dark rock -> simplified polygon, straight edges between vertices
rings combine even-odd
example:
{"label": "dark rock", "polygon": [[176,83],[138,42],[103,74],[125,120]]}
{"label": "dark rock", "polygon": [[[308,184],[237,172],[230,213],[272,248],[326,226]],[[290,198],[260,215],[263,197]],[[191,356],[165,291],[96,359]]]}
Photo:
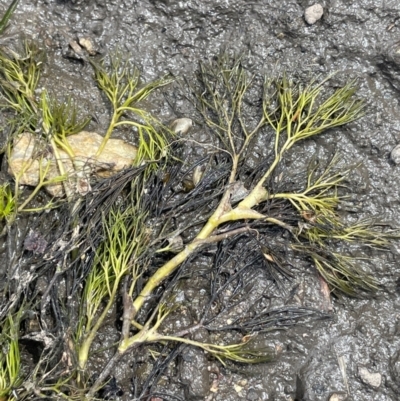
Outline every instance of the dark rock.
{"label": "dark rock", "polygon": [[195,399],[203,400],[206,396],[210,388],[209,380],[210,380],[208,368],[207,367],[208,363],[203,351],[195,348],[186,348],[182,353],[179,370],[180,381],[185,385],[185,398],[190,400]]}
{"label": "dark rock", "polygon": [[388,381],[388,384],[395,392],[400,394],[400,352],[396,352],[390,359],[389,366],[390,377]]}
{"label": "dark rock", "polygon": [[383,76],[387,79],[390,85],[398,92],[400,91],[400,43],[396,42],[395,44],[389,46],[384,50],[383,50],[382,54],[377,57],[377,64],[378,68],[382,71]]}
{"label": "dark rock", "polygon": [[252,389],[249,389],[247,393],[246,400],[252,401],[256,401],[260,399],[259,395],[256,390]]}
{"label": "dark rock", "polygon": [[300,370],[297,377],[296,390],[296,399],[302,400],[313,401],[329,400],[329,397],[334,393],[341,393],[346,391],[343,381],[343,378],[339,368],[336,354],[331,349],[317,349],[309,358]]}

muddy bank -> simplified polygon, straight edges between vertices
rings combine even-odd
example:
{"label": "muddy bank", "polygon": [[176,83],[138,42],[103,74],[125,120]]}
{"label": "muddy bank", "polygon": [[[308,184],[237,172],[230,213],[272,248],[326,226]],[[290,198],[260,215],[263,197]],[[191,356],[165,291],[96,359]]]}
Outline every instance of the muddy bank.
{"label": "muddy bank", "polygon": [[[311,27],[304,20],[304,10],[313,2],[305,1],[244,1],[106,1],[21,1],[3,40],[11,41],[22,32],[40,42],[47,50],[48,58],[42,84],[73,95],[92,116],[90,130],[103,133],[106,129],[109,110],[93,80],[89,65],[71,50],[69,43],[83,37],[90,37],[101,55],[118,47],[129,53],[147,81],[169,73],[191,80],[198,63],[227,49],[244,55],[249,69],[260,74],[283,72],[303,79],[337,72],[331,85],[341,85],[349,79],[357,79],[360,86],[359,95],[368,101],[365,116],[357,121],[312,140],[292,152],[286,166],[294,170],[304,168],[314,153],[324,159],[336,151],[341,154],[341,166],[356,166],[348,184],[353,194],[342,211],[350,221],[357,216],[372,217],[396,226],[400,215],[399,187],[400,183],[399,167],[390,160],[390,152],[400,141],[399,95],[400,85],[400,6],[396,0],[323,1],[324,16]],[[160,399],[211,400],[327,400],[349,394],[348,400],[382,401],[397,400],[400,396],[399,283],[398,244],[384,254],[369,250],[360,255],[373,261],[364,268],[371,270],[382,286],[376,296],[365,299],[333,298],[333,319],[260,334],[258,345],[270,347],[278,357],[276,362],[251,366],[230,364],[225,368],[198,349],[184,348],[169,364],[154,387]],[[304,306],[320,307],[321,294],[317,291],[318,275],[303,261],[295,258],[292,263],[300,269],[294,283],[287,283],[284,291],[279,291],[264,274],[252,278],[253,299],[247,301],[252,313],[260,313],[266,305],[257,305],[256,295],[269,288],[270,305],[278,307],[292,302],[295,295]],[[125,357],[114,373],[116,384],[109,394],[121,394],[122,399],[133,399],[135,392],[135,380],[146,376],[156,364],[144,348],[133,358]],[[207,259],[191,267],[194,278],[181,291],[187,305],[187,316],[173,316],[169,325],[178,329],[196,322],[196,311],[205,301],[203,276]],[[194,115],[193,107],[182,95],[176,85],[148,103],[149,110],[166,123],[177,117]],[[101,348],[103,339],[108,345],[119,337],[111,317],[96,347]],[[209,338],[228,342],[238,340],[237,333],[228,331],[221,338],[208,331],[195,334],[204,341]],[[379,374],[381,379],[379,387],[360,374],[360,368],[365,368],[372,374]],[[203,126],[197,122],[193,135],[202,135]],[[112,355],[111,349],[101,357],[99,364]],[[1,251],[4,258],[7,251],[3,242]],[[122,130],[117,134],[123,138],[128,134]],[[17,241],[24,237],[22,233],[17,233]],[[2,0],[3,9],[8,2]]]}

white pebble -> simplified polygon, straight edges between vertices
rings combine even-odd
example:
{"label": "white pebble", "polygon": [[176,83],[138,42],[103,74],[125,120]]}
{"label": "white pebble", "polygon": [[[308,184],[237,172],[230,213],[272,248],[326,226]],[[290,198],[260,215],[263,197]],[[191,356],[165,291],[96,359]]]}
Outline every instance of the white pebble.
{"label": "white pebble", "polygon": [[306,22],[310,25],[314,24],[319,20],[320,20],[323,14],[323,7],[319,4],[314,4],[314,5],[307,8],[304,15]]}
{"label": "white pebble", "polygon": [[390,155],[392,160],[396,165],[400,164],[400,145],[398,145],[391,151],[391,155]]}
{"label": "white pebble", "polygon": [[170,126],[171,128],[176,134],[181,135],[185,135],[193,125],[193,121],[189,118],[180,118],[173,121]]}
{"label": "white pebble", "polygon": [[358,374],[362,382],[370,386],[371,387],[376,389],[380,387],[382,381],[382,377],[380,373],[374,373],[370,372],[367,368],[358,366]]}
{"label": "white pebble", "polygon": [[347,393],[343,392],[339,393],[334,393],[330,396],[329,401],[345,401],[349,398],[348,397]]}

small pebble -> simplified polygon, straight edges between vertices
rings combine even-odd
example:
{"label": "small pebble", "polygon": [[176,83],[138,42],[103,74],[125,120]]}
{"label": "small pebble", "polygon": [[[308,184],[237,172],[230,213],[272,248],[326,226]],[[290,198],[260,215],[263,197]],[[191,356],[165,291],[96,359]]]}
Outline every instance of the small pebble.
{"label": "small pebble", "polygon": [[174,120],[171,124],[171,128],[176,134],[181,135],[185,135],[193,125],[193,121],[189,118],[181,118]]}
{"label": "small pebble", "polygon": [[233,384],[233,386],[236,392],[239,393],[243,390],[243,387],[237,384]]}
{"label": "small pebble", "polygon": [[92,56],[97,54],[94,43],[92,39],[88,37],[83,37],[79,38],[79,45],[85,49],[88,53],[89,55],[93,55]]}
{"label": "small pebble", "polygon": [[293,393],[294,393],[293,387],[290,385],[286,385],[284,388],[284,393],[288,395],[292,394]]}
{"label": "small pebble", "polygon": [[83,50],[82,48],[76,41],[72,40],[69,43],[69,45],[75,54],[79,58],[81,58],[84,54],[83,55]]}
{"label": "small pebble", "polygon": [[400,164],[400,145],[398,145],[391,151],[391,155],[390,155],[392,160],[396,165]]}
{"label": "small pebble", "polygon": [[243,183],[240,181],[236,181],[236,182],[232,184],[231,191],[231,203],[236,203],[244,199],[249,193],[249,191],[245,188]]}
{"label": "small pebble", "polygon": [[315,23],[319,20],[320,20],[323,14],[323,7],[319,4],[314,4],[314,5],[307,8],[304,15],[306,22],[310,25],[316,24]]}
{"label": "small pebble", "polygon": [[251,401],[256,401],[260,399],[260,398],[256,390],[252,389],[250,389],[247,393],[246,400]]}
{"label": "small pebble", "polygon": [[85,177],[80,177],[77,179],[76,186],[76,190],[80,195],[84,196],[91,192],[91,187],[89,179]]}
{"label": "small pebble", "polygon": [[348,397],[347,393],[343,392],[339,392],[341,393],[334,393],[330,396],[329,401],[345,401],[349,398]]}
{"label": "small pebble", "polygon": [[197,165],[193,171],[192,179],[194,187],[196,187],[203,177],[204,171],[205,166],[203,166],[199,165],[198,167]]}
{"label": "small pebble", "polygon": [[358,367],[358,374],[360,378],[363,383],[368,385],[373,388],[376,389],[380,387],[382,381],[382,377],[380,373],[371,373],[367,368],[363,367]]}

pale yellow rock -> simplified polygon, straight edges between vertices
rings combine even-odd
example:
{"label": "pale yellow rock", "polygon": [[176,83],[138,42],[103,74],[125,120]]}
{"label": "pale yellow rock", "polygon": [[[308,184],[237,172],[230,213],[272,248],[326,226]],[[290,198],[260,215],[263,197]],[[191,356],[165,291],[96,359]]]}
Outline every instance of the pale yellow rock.
{"label": "pale yellow rock", "polygon": [[348,395],[346,393],[342,392],[338,393],[334,393],[330,396],[329,401],[346,401],[348,399]]}
{"label": "pale yellow rock", "polygon": [[[103,139],[98,133],[83,131],[75,135],[68,137],[68,141],[75,156],[72,160],[64,151],[58,149],[59,162],[61,162],[67,177],[65,182],[46,186],[46,190],[55,197],[59,197],[65,195],[65,188],[69,192],[87,193],[90,189],[89,179],[91,174],[96,173],[103,177],[111,176],[124,168],[131,166],[137,154],[137,148],[119,139],[109,139],[102,153],[96,157],[96,153]],[[15,140],[9,160],[9,171],[14,177],[18,178],[18,182],[22,185],[37,186],[39,182],[39,167],[41,166],[43,172],[46,171],[46,181],[57,179],[62,175],[55,157],[50,146],[46,145],[29,133],[24,133]]]}
{"label": "pale yellow rock", "polygon": [[[46,181],[54,180],[61,181],[61,176],[55,158],[50,147],[39,141],[30,133],[24,133],[17,138],[14,142],[12,151],[8,161],[9,167],[9,172],[17,179],[19,184],[36,187],[39,183],[39,172],[41,167],[41,169]],[[47,191],[53,196],[58,197],[63,196],[64,192],[62,184],[58,183],[46,186]],[[66,153],[60,150],[59,153],[64,166],[65,172],[70,174],[74,172],[73,166],[71,161]]]}
{"label": "pale yellow rock", "polygon": [[109,139],[101,154],[97,158],[95,155],[103,139],[103,137],[94,132],[83,131],[75,135],[70,136],[67,139],[78,161],[90,164],[95,171],[103,177],[110,176],[123,169],[132,165],[133,161],[136,157],[137,151],[136,147],[119,139]]}
{"label": "pale yellow rock", "polygon": [[89,55],[96,55],[97,51],[96,52],[95,46],[92,39],[88,37],[82,37],[77,41],[79,41],[79,45],[86,49]]}
{"label": "pale yellow rock", "polygon": [[237,384],[234,384],[234,388],[237,393],[240,393],[243,389],[243,387]]}
{"label": "pale yellow rock", "polygon": [[39,153],[39,149],[34,148],[38,146],[32,134],[26,132],[14,140],[12,152],[8,160],[9,172],[11,174],[18,179],[19,183],[23,185],[29,185],[36,186],[39,181],[39,177],[38,173],[39,167],[39,161],[35,158],[32,157],[33,153]]}

